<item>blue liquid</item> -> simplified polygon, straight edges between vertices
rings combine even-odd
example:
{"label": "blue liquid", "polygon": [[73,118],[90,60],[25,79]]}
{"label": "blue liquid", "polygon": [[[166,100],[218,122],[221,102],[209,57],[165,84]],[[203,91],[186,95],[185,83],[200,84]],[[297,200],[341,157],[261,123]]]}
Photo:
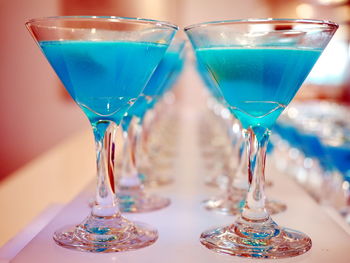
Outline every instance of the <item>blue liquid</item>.
{"label": "blue liquid", "polygon": [[153,74],[146,87],[143,93],[148,96],[152,96],[153,97],[158,95],[160,91],[161,87],[163,87],[167,81],[168,78],[171,73],[174,69],[178,60],[179,55],[177,52],[171,51],[167,51]]}
{"label": "blue liquid", "polygon": [[71,96],[83,110],[90,120],[92,122],[105,119],[112,120],[119,124],[123,116],[127,110],[140,94],[166,50],[167,46],[162,44],[131,42],[74,41],[45,41],[39,43],[44,53]]}
{"label": "blue liquid", "polygon": [[350,145],[348,144],[343,144],[345,145],[337,146],[326,146],[327,154],[328,152],[329,156],[333,162],[334,166],[342,173],[345,179],[346,180],[350,182]]}
{"label": "blue liquid", "polygon": [[171,75],[175,72],[179,65],[180,54],[177,52],[168,50],[159,64],[143,91],[141,96],[139,96],[135,103],[127,110],[127,114],[123,120],[123,129],[127,130],[129,126],[132,117],[135,116],[139,118],[141,123],[146,111],[153,107],[156,102],[163,94],[168,86],[168,84],[171,79]]}
{"label": "blue liquid", "polygon": [[302,151],[305,157],[317,159],[322,167],[325,171],[333,171],[335,167],[335,162],[333,162],[332,158],[333,157],[329,155],[328,150],[329,147],[322,143],[319,137],[315,134],[304,131],[299,130],[297,127],[289,125],[282,124],[278,122],[274,127],[274,132],[278,133],[285,141],[286,139],[291,146],[298,149],[298,150]]}
{"label": "blue liquid", "polygon": [[139,96],[133,105],[129,108],[127,112],[124,116],[122,122],[122,126],[124,131],[127,131],[129,127],[131,121],[134,116],[140,118],[137,120],[141,123],[145,114],[148,109],[149,105],[149,98],[148,98],[143,95],[142,95],[140,96]]}
{"label": "blue liquid", "polygon": [[154,95],[154,99],[159,100],[166,91],[170,88],[181,71],[183,62],[183,60],[181,57],[181,53],[174,51],[168,51],[160,63],[149,82],[147,86],[153,87],[157,87],[157,91]]}
{"label": "blue liquid", "polygon": [[276,120],[284,109],[290,102],[296,93],[320,55],[321,50],[300,49],[268,48],[224,48],[206,48],[196,50],[198,58],[206,67],[212,75],[220,89],[233,114],[240,120],[244,128],[255,127],[259,126],[260,128],[271,129]]}
{"label": "blue liquid", "polygon": [[302,150],[300,136],[298,132],[294,127],[295,126],[287,125],[283,124],[283,125],[277,122],[275,126],[274,127],[274,132],[278,133],[284,140],[288,141],[288,143],[294,147],[300,149],[298,150]]}

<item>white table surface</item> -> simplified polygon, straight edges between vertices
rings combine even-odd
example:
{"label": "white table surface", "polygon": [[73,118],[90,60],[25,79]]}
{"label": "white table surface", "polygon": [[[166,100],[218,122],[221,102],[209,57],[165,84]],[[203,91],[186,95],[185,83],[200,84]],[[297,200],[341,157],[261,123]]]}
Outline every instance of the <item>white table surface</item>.
{"label": "white table surface", "polygon": [[[174,177],[176,181],[172,185],[156,189],[154,192],[171,198],[172,202],[169,207],[155,212],[140,214],[128,214],[126,217],[150,224],[157,228],[159,232],[159,238],[156,243],[146,248],[128,252],[101,254],[78,252],[62,248],[56,245],[52,239],[52,235],[56,228],[69,224],[75,224],[79,222],[89,213],[88,200],[92,196],[93,188],[92,183],[59,213],[39,234],[10,261],[14,263],[46,262],[55,263],[106,262],[129,263],[140,262],[145,263],[164,262],[168,263],[183,262],[199,262],[203,263],[224,262],[245,262],[262,261],[266,262],[345,263],[350,263],[350,235],[341,227],[312,199],[293,181],[286,176],[277,172],[270,166],[268,170],[268,178],[273,179],[274,185],[268,191],[268,196],[284,201],[288,206],[287,211],[273,217],[279,224],[305,232],[312,238],[313,244],[312,249],[304,255],[292,258],[277,260],[255,260],[214,253],[200,244],[199,237],[201,232],[210,228],[228,224],[233,221],[233,217],[206,211],[201,207],[200,202],[209,196],[216,194],[217,190],[204,186],[203,170],[199,156],[196,136],[195,113],[187,114],[182,118],[179,140],[179,156],[175,162]],[[85,151],[81,147],[78,151]]]}

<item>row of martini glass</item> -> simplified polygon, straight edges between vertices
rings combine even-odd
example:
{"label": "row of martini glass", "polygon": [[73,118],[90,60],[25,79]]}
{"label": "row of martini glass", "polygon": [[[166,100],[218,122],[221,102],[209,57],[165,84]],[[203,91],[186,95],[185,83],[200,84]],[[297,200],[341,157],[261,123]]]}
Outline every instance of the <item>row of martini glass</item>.
{"label": "row of martini glass", "polygon": [[[199,62],[205,69],[216,93],[216,97],[240,121],[247,157],[249,186],[244,204],[234,223],[228,226],[204,232],[201,236],[201,243],[212,250],[233,255],[261,258],[276,258],[294,256],[304,253],[311,248],[311,239],[305,234],[278,226],[271,218],[265,206],[264,181],[264,171],[267,145],[271,129],[277,118],[292,99],[314,64],[338,27],[335,23],[324,21],[300,20],[249,19],[203,23],[185,28]],[[128,129],[128,141],[131,146],[129,164],[133,162],[134,142],[138,134],[129,123],[125,113],[136,117],[129,121],[139,123],[142,118],[137,105],[143,105],[154,93],[139,96],[147,87],[147,83],[160,62],[178,28],[170,23],[150,20],[114,17],[55,17],[30,20],[26,25],[68,91],[87,116],[93,128],[97,152],[97,191],[91,214],[79,225],[62,229],[55,233],[54,240],[61,246],[85,251],[102,252],[122,251],[144,247],[154,243],[157,238],[156,230],[141,223],[131,222],[120,214],[114,179],[119,180],[120,167],[115,150],[117,143],[115,139],[117,128],[124,120],[124,129]],[[127,189],[133,188],[139,179],[135,176],[123,181]]]}
{"label": "row of martini glass", "polygon": [[349,113],[349,107],[333,103],[316,101],[311,101],[307,103],[293,103],[283,115],[274,129],[276,135],[274,138],[275,143],[276,155],[283,157],[277,168],[285,170],[317,200],[321,204],[332,207],[339,211],[349,224],[350,222],[350,207],[349,203],[350,199],[350,166],[348,160],[350,155],[349,138],[350,123],[346,117]]}

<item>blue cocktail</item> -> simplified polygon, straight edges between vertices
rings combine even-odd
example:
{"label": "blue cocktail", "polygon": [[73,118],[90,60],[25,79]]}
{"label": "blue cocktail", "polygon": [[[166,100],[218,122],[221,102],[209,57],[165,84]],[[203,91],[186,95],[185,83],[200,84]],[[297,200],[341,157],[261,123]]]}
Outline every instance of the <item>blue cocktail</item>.
{"label": "blue cocktail", "polygon": [[[253,119],[266,125],[268,121],[268,116],[265,118],[253,117],[254,111],[253,105],[260,110],[273,104],[269,102],[266,106],[264,102],[258,103],[251,103],[244,105],[246,110],[250,109],[253,112],[244,113],[236,107],[230,107],[229,101],[234,104],[234,100],[240,102],[239,96],[252,94],[256,95],[256,89],[259,93],[259,85],[263,85],[269,81],[269,87],[273,88],[279,80],[280,76],[278,71],[274,71],[274,78],[266,80],[265,76],[269,74],[269,64],[274,60],[274,56],[280,58],[284,57],[273,53],[269,54],[269,49],[260,49],[216,48],[196,49],[198,60],[198,70],[210,93],[221,105],[228,108],[235,117],[234,121],[239,115],[241,123],[253,122]],[[238,161],[227,173],[227,181],[226,192],[204,201],[204,205],[206,209],[220,212],[226,214],[236,215],[240,213],[243,207],[246,195],[248,184],[246,177],[246,154],[244,138],[236,134],[232,134],[232,129],[228,129],[231,133],[230,137],[233,143],[233,151]],[[286,205],[280,201],[272,200],[266,200],[266,208],[271,215],[285,211]],[[282,64],[284,68],[293,63]],[[242,125],[235,122],[234,127]],[[236,61],[243,61],[237,65]],[[276,108],[276,113],[281,111]],[[242,144],[241,147],[234,144]],[[279,71],[284,70],[279,67]],[[233,91],[236,86],[237,90]],[[258,85],[253,83],[261,83]],[[254,60],[257,60],[255,64]]]}
{"label": "blue cocktail", "polygon": [[25,24],[69,93],[75,101],[82,109],[92,125],[95,138],[97,157],[97,174],[98,178],[95,202],[90,215],[81,223],[76,226],[65,227],[55,232],[54,237],[55,242],[64,247],[77,250],[95,252],[112,252],[130,250],[147,246],[155,242],[158,236],[156,230],[146,225],[129,221],[121,215],[115,193],[116,183],[113,178],[118,178],[120,164],[117,156],[115,134],[124,114],[135,101],[144,88],[151,75],[159,63],[177,29],[176,26],[163,22],[143,19],[114,17],[81,17],[55,17],[31,20]]}
{"label": "blue cocktail", "polygon": [[220,89],[228,105],[235,115],[241,122],[244,128],[255,127],[270,129],[273,125],[278,117],[294,96],[320,55],[322,51],[321,49],[307,48],[291,49],[276,46],[278,47],[264,47],[244,49],[239,47],[207,48],[200,48],[195,51],[199,60],[206,65]]}
{"label": "blue cocktail", "polygon": [[300,232],[280,227],[272,220],[265,206],[264,179],[264,174],[266,151],[270,130],[278,117],[294,96],[319,56],[339,26],[331,22],[305,20],[259,19],[257,20],[243,20],[211,22],[190,26],[185,29],[195,49],[197,58],[208,70],[217,84],[230,110],[241,122],[246,139],[248,152],[248,180],[250,184],[245,203],[241,214],[232,225],[204,232],[201,236],[201,243],[207,247],[216,251],[233,255],[256,258],[278,258],[295,256],[307,252],[311,247],[311,239],[306,235]]}
{"label": "blue cocktail", "polygon": [[[143,89],[153,71],[157,66],[167,47],[165,44],[135,42],[125,41],[40,41],[39,43],[46,57],[63,83],[69,93],[72,97],[83,110],[92,123],[101,119],[112,120],[119,124],[125,113],[135,101]],[[143,63],[136,63],[141,57]],[[132,73],[129,72],[132,67]]]}

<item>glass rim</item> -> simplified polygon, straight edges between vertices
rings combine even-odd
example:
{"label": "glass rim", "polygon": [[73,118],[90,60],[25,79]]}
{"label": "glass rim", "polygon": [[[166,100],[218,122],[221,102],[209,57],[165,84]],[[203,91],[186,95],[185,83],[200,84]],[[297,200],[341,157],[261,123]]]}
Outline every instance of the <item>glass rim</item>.
{"label": "glass rim", "polygon": [[237,24],[271,24],[278,23],[285,24],[289,23],[300,24],[311,24],[326,25],[331,28],[337,28],[340,26],[336,23],[331,21],[326,20],[308,19],[299,19],[277,18],[248,18],[246,19],[223,20],[205,22],[193,24],[185,27],[184,30],[185,32],[195,28],[206,27],[211,25],[216,26],[222,25]]}
{"label": "glass rim", "polygon": [[79,19],[85,20],[84,19],[93,21],[94,20],[106,21],[117,22],[130,22],[144,24],[153,24],[160,27],[167,27],[172,29],[177,30],[179,29],[177,25],[171,23],[166,21],[162,21],[153,19],[148,19],[136,17],[132,17],[110,16],[84,16],[86,15],[81,16],[77,15],[79,16],[53,16],[36,18],[30,19],[25,22],[25,25],[35,24],[36,23],[48,21],[61,20],[71,20],[73,21]]}

